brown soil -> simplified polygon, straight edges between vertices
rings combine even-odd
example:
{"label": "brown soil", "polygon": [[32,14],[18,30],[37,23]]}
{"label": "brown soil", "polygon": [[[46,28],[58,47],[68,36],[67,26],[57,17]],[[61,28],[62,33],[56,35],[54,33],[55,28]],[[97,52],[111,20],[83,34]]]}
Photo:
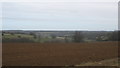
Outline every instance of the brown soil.
{"label": "brown soil", "polygon": [[96,42],[94,43],[3,43],[2,49],[3,55],[2,53],[3,59],[3,66],[57,66],[74,65],[89,62],[101,61],[102,60],[106,59],[117,58],[118,56],[118,47],[117,42]]}

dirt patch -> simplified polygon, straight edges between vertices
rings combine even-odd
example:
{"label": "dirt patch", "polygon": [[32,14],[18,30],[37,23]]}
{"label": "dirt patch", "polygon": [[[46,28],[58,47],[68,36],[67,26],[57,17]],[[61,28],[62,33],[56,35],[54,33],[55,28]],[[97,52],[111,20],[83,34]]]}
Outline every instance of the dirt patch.
{"label": "dirt patch", "polygon": [[101,61],[102,60],[106,59],[117,58],[118,56],[118,47],[117,42],[97,42],[95,43],[3,43],[2,49],[3,55],[3,66],[57,66],[74,65],[89,62]]}

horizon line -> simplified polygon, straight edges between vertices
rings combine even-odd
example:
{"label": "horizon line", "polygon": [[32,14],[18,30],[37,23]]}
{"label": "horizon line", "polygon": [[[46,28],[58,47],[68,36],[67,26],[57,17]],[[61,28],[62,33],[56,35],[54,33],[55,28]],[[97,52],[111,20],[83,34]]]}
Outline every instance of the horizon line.
{"label": "horizon line", "polygon": [[66,29],[68,30],[62,29],[15,29],[17,30],[11,29],[4,29],[0,30],[1,31],[120,31],[120,30],[75,30],[69,29],[71,30]]}

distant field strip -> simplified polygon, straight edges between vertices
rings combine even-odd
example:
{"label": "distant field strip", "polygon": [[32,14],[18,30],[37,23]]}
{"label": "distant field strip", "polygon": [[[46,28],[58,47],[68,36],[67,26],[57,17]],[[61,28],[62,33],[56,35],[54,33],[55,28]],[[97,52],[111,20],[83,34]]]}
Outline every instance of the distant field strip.
{"label": "distant field strip", "polygon": [[116,42],[96,42],[92,43],[3,43],[3,48],[2,46],[3,51],[3,55],[2,53],[3,59],[3,66],[59,66],[72,65],[83,64],[81,63],[92,62],[99,61],[107,59],[117,58],[118,56],[118,43]]}

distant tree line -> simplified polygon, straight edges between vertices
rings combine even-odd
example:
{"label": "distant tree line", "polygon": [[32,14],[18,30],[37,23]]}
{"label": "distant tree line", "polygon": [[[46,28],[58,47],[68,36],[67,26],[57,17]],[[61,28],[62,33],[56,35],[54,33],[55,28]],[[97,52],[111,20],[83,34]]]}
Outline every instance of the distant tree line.
{"label": "distant tree line", "polygon": [[[98,36],[95,36],[96,39],[92,39],[92,40],[96,40],[96,41],[120,41],[120,31],[114,31],[110,33],[102,34],[102,32],[100,34],[98,34]],[[84,38],[86,38],[86,36],[82,33],[82,31],[75,31],[75,34],[73,35],[73,42],[85,42]],[[91,37],[90,40],[91,40]],[[94,37],[94,36],[93,36]]]}
{"label": "distant tree line", "polygon": [[[64,37],[65,38],[63,39],[57,39],[57,36],[53,34],[48,37],[52,37],[47,39],[46,37],[44,38],[43,39],[42,35],[37,35],[36,33],[32,32],[31,32],[27,35],[32,35],[34,39],[27,38],[19,36],[17,37],[19,38],[3,38],[2,39],[3,42],[40,42],[40,41],[52,43],[57,42],[64,42],[68,43],[69,42],[74,42],[78,43],[83,42],[87,42],[87,41],[83,39],[88,38],[89,40],[100,41],[120,41],[120,35],[119,37],[120,31],[116,31],[106,32],[101,32],[99,31],[95,33],[95,32],[90,33],[92,32],[88,32],[88,34],[82,31],[76,31],[71,35],[70,36],[66,35],[64,36],[64,35],[60,37]],[[8,31],[7,35],[8,33],[11,34],[13,36],[16,34],[14,33],[9,33]],[[5,32],[3,32],[2,35],[4,37],[5,35],[4,36]],[[72,38],[72,41],[71,40]],[[44,40],[46,41],[43,41]]]}

